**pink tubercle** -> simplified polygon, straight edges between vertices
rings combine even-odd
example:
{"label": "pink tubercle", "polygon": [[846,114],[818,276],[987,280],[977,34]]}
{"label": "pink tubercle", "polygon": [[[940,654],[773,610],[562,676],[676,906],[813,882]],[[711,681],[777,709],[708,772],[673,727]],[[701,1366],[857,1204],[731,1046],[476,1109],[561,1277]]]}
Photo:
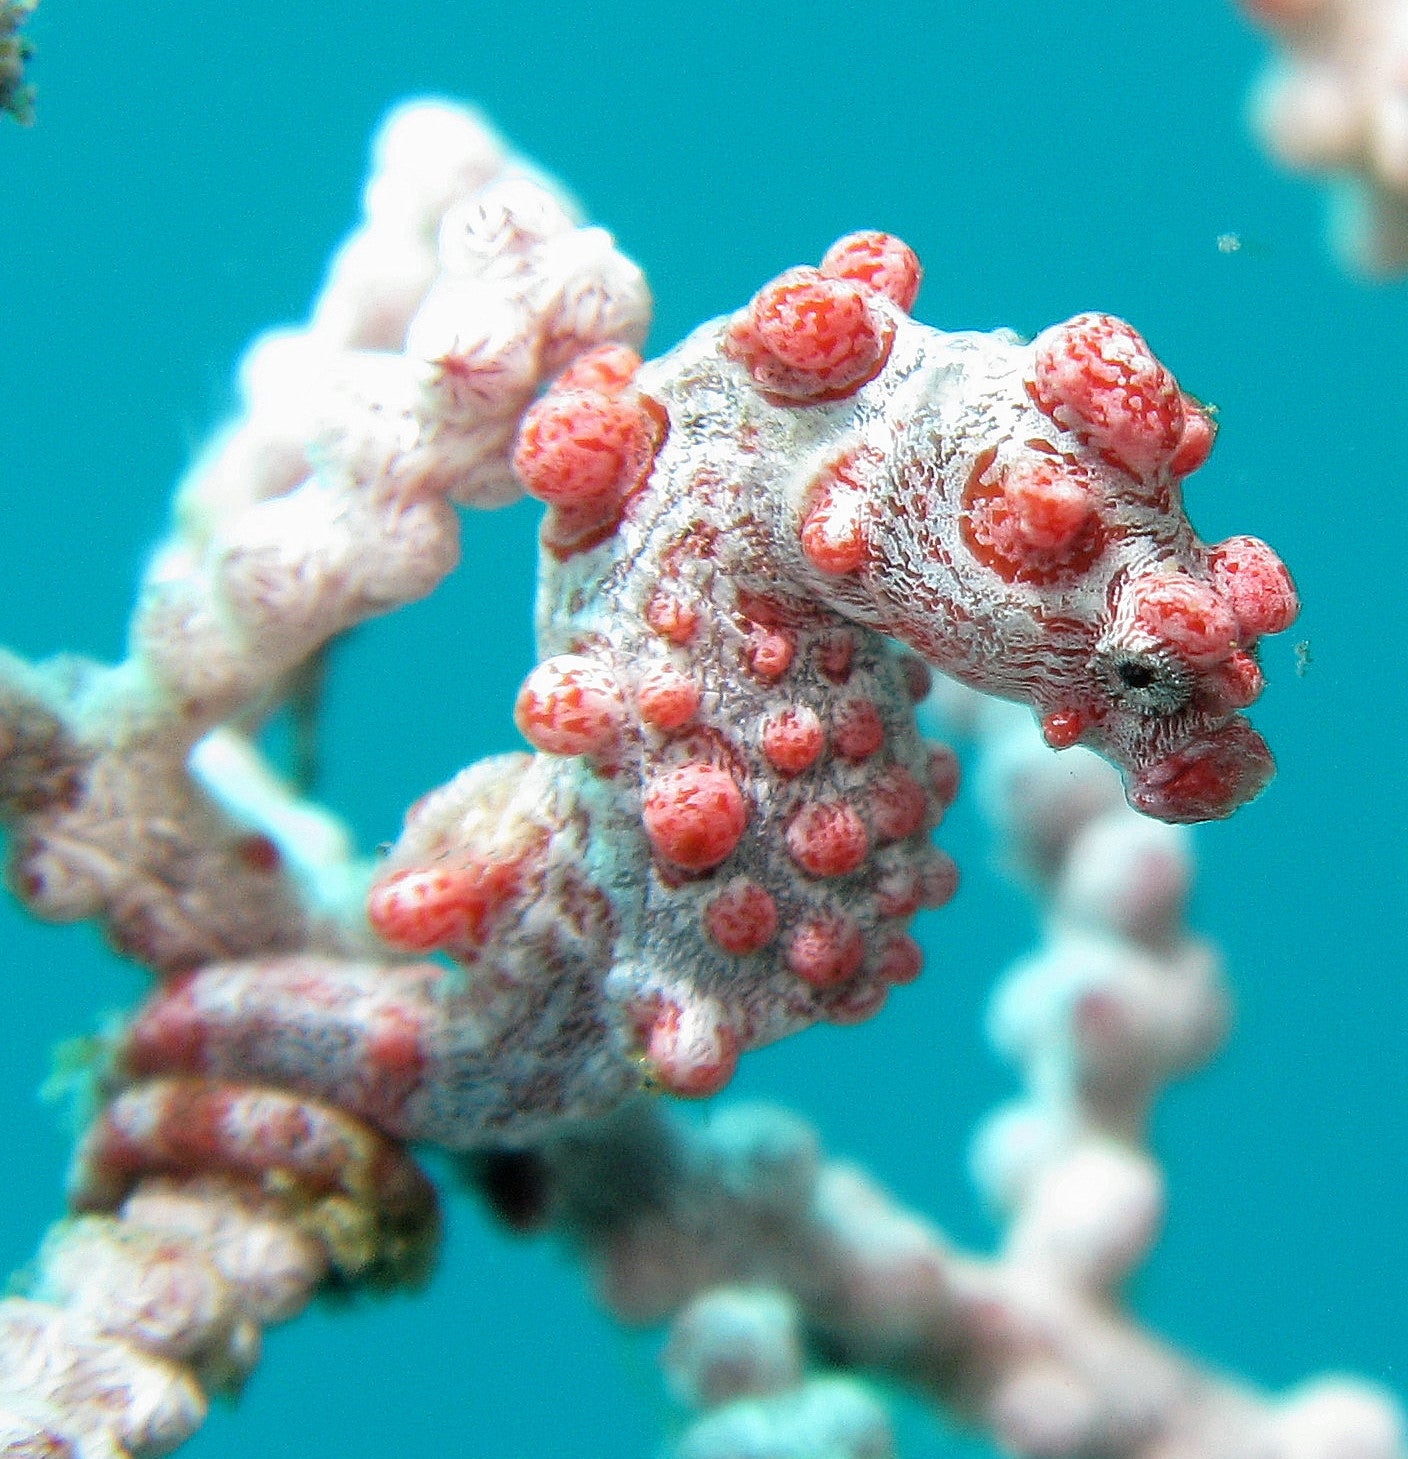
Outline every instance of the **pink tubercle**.
{"label": "pink tubercle", "polygon": [[1169,463],[1170,469],[1176,476],[1183,477],[1199,469],[1207,460],[1215,442],[1217,431],[1216,422],[1207,408],[1186,393],[1183,395],[1184,415],[1183,431],[1178,445]]}
{"label": "pink tubercle", "polygon": [[1180,572],[1147,575],[1133,580],[1128,589],[1133,596],[1136,620],[1150,633],[1170,647],[1195,668],[1210,668],[1226,660],[1238,643],[1239,623],[1225,599],[1213,586]]}
{"label": "pink tubercle", "polygon": [[810,707],[794,705],[778,711],[764,721],[761,733],[763,754],[773,768],[786,775],[799,774],[814,764],[821,755],[825,745],[825,732],[819,716]]}
{"label": "pink tubercle", "polygon": [[948,854],[930,846],[928,852],[920,867],[921,906],[932,911],[948,904],[957,892],[960,880],[958,866]]}
{"label": "pink tubercle", "polygon": [[644,1056],[651,1076],[669,1092],[683,1098],[705,1098],[724,1089],[736,1070],[740,1051],[737,1036],[714,1008],[701,1002],[660,998],[651,1005],[644,1033]]}
{"label": "pink tubercle", "polygon": [[843,576],[857,572],[866,562],[868,555],[862,512],[864,498],[856,491],[833,490],[823,493],[809,511],[801,526],[800,539],[804,555],[816,570],[830,576]]}
{"label": "pink tubercle", "polygon": [[922,279],[922,267],[914,250],[894,235],[876,230],[867,230],[846,235],[830,246],[821,262],[820,271],[828,277],[849,279],[862,283],[886,297],[905,313],[911,313]]}
{"label": "pink tubercle", "polygon": [[522,861],[479,857],[457,866],[435,866],[397,870],[378,880],[367,895],[367,914],[374,931],[389,945],[402,951],[423,952],[460,945],[479,946],[487,936],[493,917],[517,897],[522,888]]}
{"label": "pink tubercle", "polygon": [[659,665],[644,674],[636,690],[637,707],[643,722],[655,729],[667,732],[681,728],[695,717],[701,702],[701,692],[696,683],[673,665]]}
{"label": "pink tubercle", "polygon": [[822,1015],[828,1023],[840,1026],[851,1026],[867,1021],[880,1012],[888,998],[889,985],[877,979],[857,979],[829,991],[822,1004]]}
{"label": "pink tubercle", "polygon": [[922,948],[915,939],[907,934],[896,934],[885,943],[875,964],[875,973],[888,984],[907,984],[917,979],[923,968],[924,957]]}
{"label": "pink tubercle", "polygon": [[865,952],[864,937],[859,927],[846,913],[823,913],[799,925],[787,936],[784,955],[787,966],[799,978],[817,988],[830,988],[849,979],[859,971]]}
{"label": "pink tubercle", "polygon": [[805,871],[818,879],[847,875],[861,866],[870,852],[870,839],[865,824],[855,809],[845,801],[811,803],[805,806],[793,817],[786,830],[786,842],[791,858]]}
{"label": "pink tubercle", "polygon": [[923,829],[928,812],[929,802],[924,788],[917,778],[903,765],[895,764],[886,768],[870,786],[867,806],[870,824],[875,835],[881,841],[895,841],[905,839]]}
{"label": "pink tubercle", "polygon": [[831,682],[838,685],[845,684],[853,672],[856,649],[856,636],[851,630],[839,629],[825,634],[818,640],[816,651],[816,662],[819,673]]}
{"label": "pink tubercle", "polygon": [[1065,465],[1037,456],[1022,456],[1001,467],[993,464],[995,452],[990,448],[976,459],[963,493],[962,535],[971,553],[1007,582],[1027,582],[1042,585],[1089,570],[1105,549],[1105,537],[1090,489]]}
{"label": "pink tubercle", "polygon": [[882,747],[885,740],[885,729],[878,705],[869,698],[855,697],[843,701],[832,714],[831,741],[836,753],[843,759],[856,763],[875,755]]}
{"label": "pink tubercle", "polygon": [[672,865],[690,871],[706,871],[724,862],[736,847],[748,823],[747,805],[737,784],[727,770],[701,763],[691,763],[659,774],[650,781],[645,792],[642,815],[646,832],[657,854]]}
{"label": "pink tubercle", "polygon": [[653,591],[645,606],[645,619],[648,627],[661,638],[679,647],[687,646],[693,638],[699,626],[699,615],[696,609],[671,588],[661,585]]}
{"label": "pink tubercle", "polygon": [[632,382],[642,363],[641,356],[634,350],[622,344],[607,344],[588,351],[579,357],[555,380],[553,388],[560,391],[575,390],[593,391],[608,395],[622,394]]}
{"label": "pink tubercle", "polygon": [[881,916],[900,920],[912,917],[922,906],[924,898],[923,879],[918,868],[907,864],[886,871],[877,882],[877,906]]}
{"label": "pink tubercle", "polygon": [[871,289],[850,279],[825,277],[818,269],[797,267],[765,286],[732,325],[726,340],[726,352],[742,363],[763,392],[800,404],[845,399],[878,374],[888,355],[893,335],[892,326],[870,303]]}
{"label": "pink tubercle", "polygon": [[1046,744],[1055,750],[1067,749],[1076,745],[1091,726],[1092,719],[1089,713],[1078,707],[1067,707],[1049,712],[1041,719],[1041,731]]}
{"label": "pink tubercle", "polygon": [[724,951],[734,955],[745,955],[761,950],[775,938],[778,926],[778,913],[775,900],[765,888],[746,877],[735,877],[706,906],[703,919],[705,929],[710,938]]}
{"label": "pink tubercle", "polygon": [[1036,340],[1031,390],[1038,407],[1064,428],[1074,431],[1137,477],[1146,478],[1173,459],[1185,430],[1184,397],[1171,373],[1158,361],[1143,338],[1127,323],[1108,314],[1082,314],[1045,332]]}
{"label": "pink tubercle", "polygon": [[1235,536],[1211,548],[1209,561],[1213,582],[1226,597],[1243,634],[1251,637],[1282,632],[1291,626],[1299,613],[1299,598],[1290,572],[1275,551],[1261,539],[1251,536]]}
{"label": "pink tubercle", "polygon": [[1231,709],[1245,709],[1258,699],[1265,686],[1264,676],[1256,660],[1248,652],[1237,650],[1215,669],[1213,683],[1224,704]]}
{"label": "pink tubercle", "polygon": [[929,667],[922,659],[912,654],[904,654],[899,659],[899,666],[906,694],[912,703],[921,703],[927,698],[933,687],[933,675]]}
{"label": "pink tubercle", "polygon": [[625,716],[624,701],[614,677],[605,666],[585,655],[555,655],[536,666],[526,678],[515,703],[514,720],[522,735],[540,752],[563,755],[590,755],[604,753],[617,742]]}
{"label": "pink tubercle", "polygon": [[207,1052],[217,1032],[216,1024],[203,1007],[193,985],[198,974],[193,972],[164,980],[155,994],[143,1005],[123,1036],[120,1057],[121,1072],[128,1078],[140,1078],[159,1073],[184,1072],[197,1073],[205,1070]]}
{"label": "pink tubercle", "polygon": [[958,756],[951,746],[938,741],[929,741],[926,747],[926,770],[930,795],[940,811],[946,811],[956,799],[961,784],[961,766]]}
{"label": "pink tubercle", "polygon": [[555,507],[573,508],[626,494],[649,470],[660,436],[657,419],[634,400],[593,390],[551,391],[527,411],[514,448],[513,465],[529,494]]}
{"label": "pink tubercle", "polygon": [[787,628],[757,625],[750,634],[745,651],[747,667],[754,676],[769,684],[782,678],[791,667],[795,657],[797,642],[795,633]]}

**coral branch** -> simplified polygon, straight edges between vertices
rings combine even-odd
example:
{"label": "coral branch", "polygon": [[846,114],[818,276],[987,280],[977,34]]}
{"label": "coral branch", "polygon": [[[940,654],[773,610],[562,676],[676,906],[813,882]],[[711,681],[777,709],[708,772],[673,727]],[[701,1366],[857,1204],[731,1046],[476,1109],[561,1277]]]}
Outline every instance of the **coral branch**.
{"label": "coral branch", "polygon": [[1243,8],[1277,40],[1281,52],[1263,76],[1254,98],[1255,122],[1271,150],[1291,168],[1332,175],[1339,184],[1331,221],[1335,245],[1348,266],[1371,275],[1399,274],[1408,266],[1408,10],[1401,0],[1242,0]]}

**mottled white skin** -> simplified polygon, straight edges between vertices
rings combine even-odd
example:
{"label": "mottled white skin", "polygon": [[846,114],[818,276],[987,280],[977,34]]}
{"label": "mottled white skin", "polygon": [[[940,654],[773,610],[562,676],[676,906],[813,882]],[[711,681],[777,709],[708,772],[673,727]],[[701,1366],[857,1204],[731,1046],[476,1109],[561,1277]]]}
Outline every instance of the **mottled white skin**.
{"label": "mottled white skin", "polygon": [[1331,218],[1334,244],[1348,268],[1374,276],[1396,275],[1408,268],[1408,7],[1403,0],[1244,0],[1244,8],[1273,35],[1281,51],[1259,80],[1253,96],[1254,123],[1268,146],[1288,166],[1304,171],[1331,174],[1340,183]]}
{"label": "mottled white skin", "polygon": [[[1055,759],[1020,713],[944,691],[950,708],[985,740],[983,779],[990,810],[1006,833],[1008,854],[1042,901],[1048,940],[1010,971],[994,993],[992,1038],[1023,1072],[1023,1095],[980,1130],[974,1161],[978,1182],[1007,1220],[1002,1243],[989,1258],[964,1253],[848,1163],[824,1158],[810,1129],[793,1115],[757,1106],[718,1110],[702,1125],[639,1106],[594,1129],[548,1142],[526,1175],[550,1219],[593,1269],[603,1301],[628,1322],[672,1321],[665,1361],[677,1396],[704,1415],[679,1441],[678,1456],[735,1455],[739,1434],[768,1434],[781,1454],[802,1456],[827,1420],[844,1432],[856,1398],[840,1391],[830,1405],[813,1390],[817,1368],[875,1370],[917,1392],[1019,1457],[1058,1459],[1403,1459],[1403,1416],[1387,1393],[1347,1377],[1320,1377],[1274,1397],[1204,1367],[1145,1330],[1123,1305],[1122,1290],[1156,1238],[1163,1210],[1162,1177],[1145,1143],[1149,1104],[1161,1085],[1204,1062],[1226,1031],[1226,996],[1214,952],[1183,925],[1191,868],[1185,830],[1144,821],[1124,806],[1113,771],[1081,750]],[[809,1357],[798,1331],[817,1334],[821,1351]]]}

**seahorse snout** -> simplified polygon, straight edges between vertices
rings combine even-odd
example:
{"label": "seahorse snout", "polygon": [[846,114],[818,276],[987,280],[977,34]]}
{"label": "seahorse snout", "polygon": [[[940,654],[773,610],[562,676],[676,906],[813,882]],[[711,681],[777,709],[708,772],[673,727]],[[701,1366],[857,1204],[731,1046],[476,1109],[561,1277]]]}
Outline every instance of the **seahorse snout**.
{"label": "seahorse snout", "polygon": [[1239,715],[1224,726],[1186,744],[1146,766],[1134,766],[1129,773],[1126,792],[1130,804],[1143,813],[1167,822],[1191,823],[1225,818],[1261,793],[1274,776],[1275,762],[1264,738]]}

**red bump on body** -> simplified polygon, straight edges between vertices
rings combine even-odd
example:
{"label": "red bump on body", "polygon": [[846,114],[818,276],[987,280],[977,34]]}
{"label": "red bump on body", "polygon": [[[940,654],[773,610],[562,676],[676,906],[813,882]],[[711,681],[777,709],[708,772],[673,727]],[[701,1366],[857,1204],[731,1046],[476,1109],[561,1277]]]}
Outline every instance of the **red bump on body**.
{"label": "red bump on body", "polygon": [[648,600],[644,612],[646,622],[653,632],[672,644],[682,647],[688,645],[698,628],[699,612],[670,589],[662,586],[655,589]]}
{"label": "red bump on body", "polygon": [[788,968],[807,983],[822,989],[832,987],[852,977],[860,968],[864,955],[864,936],[853,919],[842,913],[827,913],[802,923],[787,936],[784,956]]}
{"label": "red bump on body", "polygon": [[682,727],[693,719],[701,704],[701,694],[697,685],[686,675],[671,665],[660,665],[647,671],[641,680],[636,693],[637,707],[643,722],[655,729],[668,732]]}
{"label": "red bump on body", "polygon": [[1092,313],[1080,315],[1043,333],[1035,342],[1031,392],[1038,407],[1065,429],[1071,430],[1137,477],[1145,478],[1174,457],[1185,431],[1184,397],[1171,373],[1159,362],[1143,339],[1130,325],[1112,316]]}
{"label": "red bump on body", "polygon": [[428,1070],[424,1020],[415,1008],[392,1003],[377,1010],[368,1023],[365,1038],[365,1054],[369,1076],[365,1112],[380,1123],[396,1125],[401,1122],[406,1105],[420,1090]]}
{"label": "red bump on body", "polygon": [[283,858],[279,846],[270,836],[261,832],[251,832],[239,837],[234,844],[235,855],[242,865],[253,871],[270,875],[282,868]]}
{"label": "red bump on body", "polygon": [[856,637],[850,630],[835,630],[822,636],[818,642],[816,653],[817,668],[821,675],[833,683],[839,685],[846,683],[852,674],[856,649]]}
{"label": "red bump on body", "polygon": [[642,363],[640,355],[630,347],[620,344],[604,344],[579,356],[553,383],[554,391],[580,390],[593,391],[608,395],[619,395],[631,384]]}
{"label": "red bump on body", "polygon": [[835,489],[823,492],[808,512],[801,526],[800,541],[804,555],[817,570],[829,576],[842,576],[856,572],[866,563],[867,555],[863,514],[865,500],[860,492]]}
{"label": "red bump on body", "polygon": [[1209,457],[1217,434],[1216,422],[1207,408],[1185,393],[1183,397],[1184,421],[1182,434],[1169,466],[1174,475],[1183,477],[1199,469]]}
{"label": "red bump on body", "polygon": [[957,796],[961,779],[961,766],[956,752],[948,744],[930,740],[927,744],[926,767],[929,792],[940,811],[946,811],[953,803]]}
{"label": "red bump on body", "polygon": [[1088,713],[1078,708],[1065,708],[1048,713],[1041,721],[1041,731],[1046,744],[1054,750],[1068,749],[1077,744],[1090,726],[1092,721]]}
{"label": "red bump on body", "polygon": [[763,887],[745,876],[732,879],[706,906],[703,916],[704,927],[710,938],[724,951],[734,955],[744,955],[758,951],[772,941],[777,932],[778,914],[775,900]]}
{"label": "red bump on body", "polygon": [[810,708],[803,706],[789,706],[764,720],[761,734],[763,754],[773,768],[788,776],[798,774],[810,767],[821,755],[825,742],[825,733],[819,716]]}
{"label": "red bump on body", "polygon": [[1213,671],[1211,686],[1221,697],[1227,708],[1234,709],[1245,709],[1257,700],[1265,686],[1264,676],[1255,659],[1245,651],[1235,650],[1223,664],[1219,664]]}
{"label": "red bump on body", "polygon": [[704,1001],[661,999],[654,1003],[644,1035],[644,1053],[651,1075],[669,1092],[684,1098],[704,1098],[716,1093],[729,1082],[738,1065],[739,1039],[712,1004]]}
{"label": "red bump on body", "polygon": [[756,625],[749,635],[745,651],[746,662],[750,672],[763,681],[773,683],[783,677],[791,667],[796,651],[796,635],[791,629]]}
{"label": "red bump on body", "polygon": [[1209,668],[1226,660],[1236,645],[1240,626],[1229,605],[1214,587],[1180,572],[1135,578],[1128,589],[1133,595],[1136,619],[1142,627],[1173,649],[1195,668]]}
{"label": "red bump on body", "polygon": [[692,763],[661,773],[650,781],[645,792],[642,815],[646,832],[657,853],[670,864],[691,871],[706,871],[723,862],[737,846],[747,824],[747,807],[737,784],[727,771],[704,763]]}
{"label": "red bump on body", "polygon": [[1089,489],[1062,464],[1042,457],[1024,457],[994,469],[995,454],[990,447],[976,459],[962,496],[961,532],[970,551],[1004,580],[1044,584],[1087,570],[1100,556],[1106,543]]}
{"label": "red bump on body", "polygon": [[865,861],[870,849],[870,839],[865,824],[853,807],[844,802],[821,802],[804,806],[792,819],[786,830],[786,843],[792,859],[810,875],[822,878],[841,876],[854,871]]}
{"label": "red bump on body", "polygon": [[917,256],[911,248],[895,236],[881,231],[861,231],[844,236],[829,248],[821,261],[820,272],[829,277],[852,279],[865,285],[888,298],[905,313],[911,312],[922,280],[922,268]]}
{"label": "red bump on body", "polygon": [[843,701],[835,710],[832,717],[831,742],[836,753],[847,760],[857,764],[875,754],[884,744],[885,733],[883,721],[878,707],[872,699],[857,697]]}
{"label": "red bump on body", "polygon": [[423,1045],[424,1021],[417,1009],[392,1003],[379,1009],[367,1025],[365,1046],[367,1058],[381,1075],[396,1080],[416,1082],[424,1068],[425,1056]]}
{"label": "red bump on body", "polygon": [[530,495],[555,507],[574,508],[622,497],[637,484],[650,469],[659,440],[659,421],[637,401],[595,390],[552,391],[533,405],[525,415],[513,453],[513,467]]}
{"label": "red bump on body", "polygon": [[515,723],[528,742],[544,753],[569,755],[600,754],[616,744],[624,721],[625,707],[616,679],[598,660],[584,655],[564,654],[548,658],[531,670],[518,694],[514,712]]}
{"label": "red bump on body", "polygon": [[870,304],[871,289],[848,279],[828,278],[810,267],[790,270],[761,290],[731,327],[726,339],[726,351],[745,366],[763,391],[801,404],[846,398],[878,374],[888,355],[893,333],[889,321]]}
{"label": "red bump on body", "polygon": [[522,883],[522,867],[518,861],[479,858],[465,865],[412,868],[394,872],[374,883],[367,897],[367,914],[374,930],[386,943],[402,951],[421,952],[463,944],[478,946],[486,939],[492,917],[519,894]]}
{"label": "red bump on body", "polygon": [[930,845],[919,867],[922,908],[932,910],[945,906],[953,897],[958,889],[959,873],[957,865],[950,856]]}
{"label": "red bump on body", "polygon": [[905,654],[899,657],[899,667],[907,697],[914,703],[921,703],[927,698],[933,687],[933,677],[930,668],[922,659],[912,654]]}
{"label": "red bump on body", "polygon": [[163,981],[158,990],[140,1009],[123,1036],[120,1060],[122,1073],[128,1077],[143,1078],[159,1072],[185,1071],[198,1072],[205,1070],[207,1050],[219,1031],[218,1024],[202,1006],[193,985],[197,974],[187,973]]}
{"label": "red bump on body", "polygon": [[474,896],[473,879],[464,868],[434,867],[399,871],[375,884],[368,895],[367,914],[374,929],[385,942],[403,951],[425,952],[460,939],[468,925],[468,908]]}
{"label": "red bump on body", "polygon": [[849,985],[834,990],[825,1000],[822,1012],[827,1022],[840,1026],[851,1026],[868,1020],[880,1012],[888,998],[889,986],[877,980],[857,980]]}
{"label": "red bump on body", "polygon": [[911,772],[901,764],[888,766],[869,788],[868,810],[870,823],[876,837],[883,842],[901,840],[923,829],[928,811],[928,798],[923,787]]}
{"label": "red bump on body", "polygon": [[894,919],[906,919],[912,917],[923,904],[923,880],[918,869],[908,864],[904,864],[887,869],[876,883],[877,907],[882,917]]}
{"label": "red bump on body", "polygon": [[875,973],[888,984],[906,984],[914,981],[922,970],[924,958],[922,948],[914,938],[906,934],[896,934],[885,943],[875,964]]}
{"label": "red bump on body", "polygon": [[1227,599],[1243,634],[1249,637],[1282,632],[1293,623],[1299,611],[1298,595],[1290,573],[1276,552],[1258,537],[1236,536],[1214,546],[1210,554],[1210,567],[1214,583]]}

